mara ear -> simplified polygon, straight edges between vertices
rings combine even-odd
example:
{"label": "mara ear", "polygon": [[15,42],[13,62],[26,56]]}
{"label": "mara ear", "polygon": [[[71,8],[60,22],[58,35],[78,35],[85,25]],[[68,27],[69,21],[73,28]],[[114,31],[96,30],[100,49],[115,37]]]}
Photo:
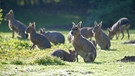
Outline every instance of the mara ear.
{"label": "mara ear", "polygon": [[99,24],[100,27],[102,27],[102,20]]}
{"label": "mara ear", "polygon": [[42,32],[42,28],[41,28],[38,30]]}
{"label": "mara ear", "polygon": [[13,14],[13,10],[12,9],[8,12],[11,14]]}
{"label": "mara ear", "polygon": [[42,32],[45,32],[45,28],[41,29],[44,31]]}
{"label": "mara ear", "polygon": [[33,23],[29,22],[29,26],[33,25],[31,24]]}
{"label": "mara ear", "polygon": [[76,23],[72,22],[73,25],[76,25],[74,24]]}
{"label": "mara ear", "polygon": [[39,32],[42,33],[42,28],[41,29],[40,27]]}
{"label": "mara ear", "polygon": [[112,30],[109,28],[107,28],[108,32],[110,32]]}
{"label": "mara ear", "polygon": [[40,27],[39,32],[42,33],[43,31],[42,27],[41,29]]}
{"label": "mara ear", "polygon": [[72,23],[72,24],[74,28],[76,24],[73,22]]}
{"label": "mara ear", "polygon": [[82,21],[80,21],[77,25],[78,28],[81,28]]}
{"label": "mara ear", "polygon": [[35,25],[35,22],[33,22],[33,25]]}
{"label": "mara ear", "polygon": [[95,20],[94,22],[94,26],[97,26],[97,22]]}
{"label": "mara ear", "polygon": [[31,26],[35,28],[36,26],[34,21]]}

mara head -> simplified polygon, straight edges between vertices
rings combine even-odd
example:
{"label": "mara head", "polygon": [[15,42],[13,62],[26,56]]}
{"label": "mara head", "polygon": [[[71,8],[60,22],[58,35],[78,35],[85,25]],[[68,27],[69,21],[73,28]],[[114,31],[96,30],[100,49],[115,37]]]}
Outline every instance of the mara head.
{"label": "mara head", "polygon": [[81,27],[82,21],[80,21],[77,25],[73,22],[72,21],[73,27],[71,29],[71,34],[74,36],[80,34],[80,30],[79,30]]}
{"label": "mara head", "polygon": [[108,37],[112,40],[115,34],[113,32],[110,28],[107,28],[108,32]]}
{"label": "mara head", "polygon": [[68,61],[75,61],[76,57],[76,52],[73,50],[69,50],[70,58],[69,57],[70,60]]}
{"label": "mara head", "polygon": [[4,18],[5,21],[6,19],[6,21],[14,19],[14,15],[13,10],[10,10],[6,15]]}
{"label": "mara head", "polygon": [[33,33],[31,32],[35,31],[35,22],[33,23],[29,23],[29,26],[27,27],[25,32],[28,33]]}
{"label": "mara head", "polygon": [[93,29],[92,32],[94,33],[102,31],[101,30],[102,25],[102,21],[98,24],[95,20]]}

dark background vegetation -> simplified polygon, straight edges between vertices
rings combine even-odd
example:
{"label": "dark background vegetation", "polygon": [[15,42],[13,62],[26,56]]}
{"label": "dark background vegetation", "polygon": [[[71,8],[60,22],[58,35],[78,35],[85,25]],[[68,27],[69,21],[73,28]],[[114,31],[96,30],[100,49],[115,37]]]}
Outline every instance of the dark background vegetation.
{"label": "dark background vegetation", "polygon": [[[37,28],[38,29],[41,27],[45,27],[54,29],[58,28],[59,29],[70,29],[72,26],[72,22],[74,22],[78,23],[79,21],[83,21],[83,25],[81,26],[93,26],[95,20],[96,21],[98,22],[103,21],[103,26],[102,26],[105,30],[107,27],[111,27],[116,21],[122,17],[128,17],[131,22],[131,28],[133,29],[135,26],[134,27],[135,21],[135,0],[0,0],[0,8],[4,9],[3,10],[3,18],[7,12],[11,9],[13,9],[16,17],[16,19],[20,20],[22,22],[27,25],[30,23],[28,22],[36,22]],[[3,20],[1,25],[0,26],[0,30],[3,31],[7,31],[9,30],[4,30],[8,28],[7,24],[8,23]]]}

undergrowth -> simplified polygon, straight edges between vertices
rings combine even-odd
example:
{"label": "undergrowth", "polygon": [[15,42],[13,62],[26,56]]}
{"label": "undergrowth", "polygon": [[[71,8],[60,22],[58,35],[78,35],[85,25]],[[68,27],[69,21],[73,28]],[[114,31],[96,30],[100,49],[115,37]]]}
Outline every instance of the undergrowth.
{"label": "undergrowth", "polygon": [[[25,64],[30,65],[38,64],[41,65],[64,65],[65,63],[61,60],[59,58],[53,57],[52,58],[51,54],[55,48],[57,49],[59,45],[63,46],[61,47],[65,46],[63,44],[59,44],[58,46],[56,46],[52,44],[52,46],[55,46],[51,49],[49,49],[41,50],[37,48],[33,49],[35,50],[30,50],[30,48],[32,44],[29,40],[20,40],[17,38],[13,38],[15,39],[8,37],[3,37],[1,34],[0,36],[0,43],[1,41],[0,46],[0,63],[3,64],[7,64],[22,65],[27,65]],[[61,48],[60,46],[59,48]]]}
{"label": "undergrowth", "polygon": [[40,58],[37,58],[34,62],[34,63],[38,63],[40,65],[62,65],[66,64],[59,59],[55,57],[49,56],[44,56]]}

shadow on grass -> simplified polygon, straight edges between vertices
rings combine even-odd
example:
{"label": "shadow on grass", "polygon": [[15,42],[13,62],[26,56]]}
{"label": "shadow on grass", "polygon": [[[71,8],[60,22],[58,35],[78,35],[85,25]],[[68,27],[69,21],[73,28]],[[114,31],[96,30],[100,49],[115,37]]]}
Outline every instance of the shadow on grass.
{"label": "shadow on grass", "polygon": [[102,64],[106,62],[84,62],[86,63],[90,64],[88,63],[95,64]]}
{"label": "shadow on grass", "polygon": [[94,62],[94,64],[103,64],[105,62]]}
{"label": "shadow on grass", "polygon": [[110,49],[107,51],[117,51],[117,49]]}
{"label": "shadow on grass", "polygon": [[99,49],[102,51],[117,51],[117,49],[113,49],[115,48],[111,49]]}

